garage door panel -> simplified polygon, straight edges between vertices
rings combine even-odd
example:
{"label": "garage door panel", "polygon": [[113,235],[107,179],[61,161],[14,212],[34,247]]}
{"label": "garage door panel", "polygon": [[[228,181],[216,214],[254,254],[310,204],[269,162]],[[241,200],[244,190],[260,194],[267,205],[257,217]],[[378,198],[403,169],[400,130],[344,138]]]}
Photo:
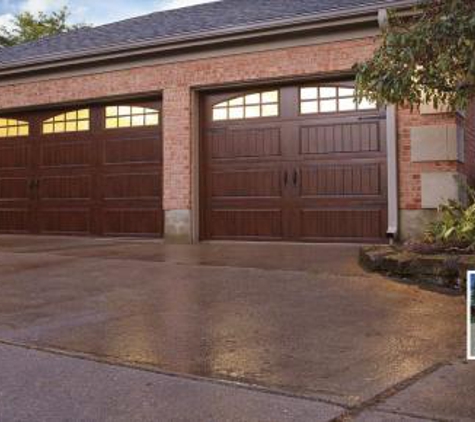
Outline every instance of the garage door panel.
{"label": "garage door panel", "polygon": [[161,150],[160,143],[157,142],[157,135],[154,137],[140,137],[140,135],[134,138],[129,135],[125,138],[123,138],[117,133],[117,138],[111,139],[105,139],[104,143],[103,160],[104,164],[151,163],[159,163],[161,160]]}
{"label": "garage door panel", "polygon": [[162,194],[161,175],[157,170],[156,172],[142,173],[135,173],[135,172],[116,174],[108,174],[103,177],[103,198],[107,200],[114,199],[149,199],[160,200]]}
{"label": "garage door panel", "polygon": [[20,234],[25,233],[29,233],[31,229],[30,218],[30,212],[28,208],[24,206],[20,207],[5,207],[2,205],[0,205],[0,232],[5,233],[16,233]]}
{"label": "garage door panel", "polygon": [[154,208],[133,208],[127,207],[125,208],[110,208],[104,211],[103,216],[104,234],[117,236],[124,235],[130,235],[147,236],[151,233],[161,233],[163,230],[162,225],[163,217],[162,212]]}
{"label": "garage door panel", "polygon": [[352,208],[348,206],[343,208],[303,209],[300,212],[300,238],[321,240],[326,239],[355,241],[368,241],[380,239],[384,235],[386,228],[385,210],[376,208]]}
{"label": "garage door panel", "polygon": [[93,181],[92,177],[88,175],[69,176],[59,175],[61,176],[40,177],[40,195],[43,201],[52,200],[87,200],[92,199],[93,187]]}
{"label": "garage door panel", "polygon": [[209,132],[211,155],[212,159],[233,159],[233,160],[249,158],[257,158],[278,157],[282,155],[281,140],[281,127],[268,127],[246,128],[239,127],[231,129],[222,129]]}
{"label": "garage door panel", "polygon": [[40,161],[39,165],[41,168],[45,168],[87,166],[91,164],[94,152],[92,143],[89,141],[66,138],[65,139],[47,140],[43,140],[40,145]]}
{"label": "garage door panel", "polygon": [[15,141],[7,140],[0,141],[0,171],[11,169],[15,169],[19,170],[28,168],[30,161],[31,153],[30,146],[27,141],[23,140],[19,140],[15,139]]}
{"label": "garage door panel", "polygon": [[355,163],[341,164],[333,163],[335,164],[318,165],[301,168],[300,196],[305,197],[338,197],[342,199],[349,197],[365,197],[370,196],[374,197],[383,196],[385,193],[385,183],[383,183],[383,175],[385,166],[379,163]]}
{"label": "garage door panel", "polygon": [[58,208],[45,208],[41,209],[38,216],[39,222],[39,229],[41,233],[48,234],[59,234],[82,235],[90,234],[92,227],[91,216],[91,209],[89,208],[66,207],[62,204],[58,204]]}
{"label": "garage door panel", "polygon": [[369,122],[335,123],[319,124],[301,127],[300,132],[300,152],[302,155],[317,154],[337,154],[350,153],[373,152],[381,152],[384,148],[379,126],[381,122],[377,121]]}
{"label": "garage door panel", "polygon": [[244,197],[252,198],[261,197],[282,197],[282,172],[277,169],[238,169],[240,170],[222,171],[213,171],[211,193],[213,198]]}
{"label": "garage door panel", "polygon": [[280,239],[283,237],[282,222],[283,222],[281,209],[225,209],[219,210],[212,210],[211,217],[213,221],[211,237],[217,239],[223,238],[248,239]]}
{"label": "garage door panel", "polygon": [[12,201],[24,200],[27,201],[30,195],[29,184],[29,179],[26,177],[0,177],[0,203],[4,203]]}

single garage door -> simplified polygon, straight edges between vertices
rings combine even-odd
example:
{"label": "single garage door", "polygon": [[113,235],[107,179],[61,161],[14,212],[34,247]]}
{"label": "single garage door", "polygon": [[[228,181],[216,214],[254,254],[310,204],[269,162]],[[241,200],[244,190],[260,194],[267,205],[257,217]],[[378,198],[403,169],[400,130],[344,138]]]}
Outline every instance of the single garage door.
{"label": "single garage door", "polygon": [[25,113],[0,117],[0,233],[39,233],[44,234],[160,236],[162,232],[162,145],[160,125],[160,103],[155,101],[139,101],[99,105],[83,106],[79,108]]}
{"label": "single garage door", "polygon": [[375,242],[384,239],[387,225],[386,142],[385,111],[366,101],[356,105],[354,87],[351,81],[327,84],[314,84],[214,94],[204,98],[204,126],[202,138],[201,175],[201,235],[203,239],[223,239]]}

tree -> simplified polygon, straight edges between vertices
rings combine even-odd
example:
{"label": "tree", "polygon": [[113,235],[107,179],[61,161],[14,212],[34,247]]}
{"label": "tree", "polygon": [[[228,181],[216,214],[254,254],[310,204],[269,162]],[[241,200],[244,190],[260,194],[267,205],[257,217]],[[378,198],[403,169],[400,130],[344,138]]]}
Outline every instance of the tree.
{"label": "tree", "polygon": [[409,17],[392,11],[388,12],[388,20],[382,35],[381,43],[371,60],[355,65],[357,90],[360,99],[365,97],[374,101],[416,107],[423,103],[433,103],[436,108],[441,104],[447,104],[452,110],[464,109],[475,96],[475,0],[424,0],[417,6]]}
{"label": "tree", "polygon": [[66,7],[58,11],[55,11],[49,14],[40,11],[37,15],[27,12],[23,12],[16,15],[13,20],[11,30],[5,26],[0,26],[0,47],[7,47],[36,40],[51,35],[67,32],[86,26],[82,24],[72,25],[67,23],[70,13]]}

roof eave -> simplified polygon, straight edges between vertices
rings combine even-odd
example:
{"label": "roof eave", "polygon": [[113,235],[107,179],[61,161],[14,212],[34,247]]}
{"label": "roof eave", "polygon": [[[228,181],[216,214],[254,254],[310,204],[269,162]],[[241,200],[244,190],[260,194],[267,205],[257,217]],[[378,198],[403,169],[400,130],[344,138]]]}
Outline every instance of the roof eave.
{"label": "roof eave", "polygon": [[[90,49],[69,54],[53,55],[46,55],[26,61],[12,63],[2,66],[0,63],[0,77],[16,76],[37,71],[56,70],[79,65],[90,65],[95,63],[114,59],[131,58],[144,55],[178,51],[189,48],[198,48],[205,45],[222,44],[239,41],[248,41],[259,37],[275,35],[297,34],[306,31],[328,28],[336,29],[353,24],[373,24],[378,22],[378,11],[385,8],[385,3],[378,3],[374,5],[342,10],[336,10],[316,15],[307,15],[289,19],[283,19],[265,23],[258,23],[239,27],[225,28],[204,33],[197,33],[185,34],[164,39],[155,39],[131,43],[117,44],[106,48]],[[391,8],[407,8],[417,4],[419,0],[402,0],[396,3],[390,4]]]}

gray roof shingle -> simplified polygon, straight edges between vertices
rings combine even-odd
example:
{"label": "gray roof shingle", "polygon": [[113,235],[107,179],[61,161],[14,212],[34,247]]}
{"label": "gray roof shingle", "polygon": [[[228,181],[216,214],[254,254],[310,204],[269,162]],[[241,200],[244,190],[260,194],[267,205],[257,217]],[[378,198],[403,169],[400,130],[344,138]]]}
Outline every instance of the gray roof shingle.
{"label": "gray roof shingle", "polygon": [[92,28],[85,28],[75,31],[41,39],[37,41],[9,48],[0,49],[0,67],[8,67],[27,62],[40,62],[65,54],[72,56],[94,51],[154,40],[164,41],[178,36],[195,35],[216,30],[231,29],[253,24],[265,24],[277,20],[308,15],[316,15],[327,12],[350,9],[378,4],[391,5],[400,0],[222,0],[179,9],[159,12]]}

